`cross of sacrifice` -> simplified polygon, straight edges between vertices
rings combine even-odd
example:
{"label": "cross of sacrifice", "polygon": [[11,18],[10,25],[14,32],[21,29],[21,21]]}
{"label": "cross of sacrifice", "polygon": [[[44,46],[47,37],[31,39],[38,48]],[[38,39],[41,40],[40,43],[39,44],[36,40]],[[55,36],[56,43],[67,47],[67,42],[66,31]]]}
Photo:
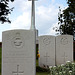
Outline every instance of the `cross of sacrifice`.
{"label": "cross of sacrifice", "polygon": [[24,73],[24,71],[19,71],[19,65],[17,65],[17,71],[13,71],[12,73],[16,75],[20,75]]}
{"label": "cross of sacrifice", "polygon": [[31,25],[30,29],[34,29],[35,31],[35,2],[33,2],[37,0],[29,0],[27,1],[32,1],[32,8],[31,12],[32,10],[31,15]]}

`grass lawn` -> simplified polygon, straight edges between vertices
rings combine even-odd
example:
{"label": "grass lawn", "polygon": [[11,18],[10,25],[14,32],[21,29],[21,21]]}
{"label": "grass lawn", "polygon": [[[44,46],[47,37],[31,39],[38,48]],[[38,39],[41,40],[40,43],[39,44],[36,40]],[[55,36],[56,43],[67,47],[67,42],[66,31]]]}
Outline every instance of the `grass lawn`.
{"label": "grass lawn", "polygon": [[37,72],[36,75],[48,75],[48,73],[44,72],[45,73],[40,72],[42,73]]}
{"label": "grass lawn", "polygon": [[[36,72],[36,75],[48,75],[48,73],[46,72]],[[36,66],[38,66],[38,60],[36,60]]]}

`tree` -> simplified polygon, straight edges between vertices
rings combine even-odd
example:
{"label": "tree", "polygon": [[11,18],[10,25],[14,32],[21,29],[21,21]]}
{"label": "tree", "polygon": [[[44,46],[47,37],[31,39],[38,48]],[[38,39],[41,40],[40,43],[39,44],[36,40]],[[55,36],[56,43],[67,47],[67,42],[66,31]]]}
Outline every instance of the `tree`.
{"label": "tree", "polygon": [[[61,8],[59,7],[58,20],[59,28],[55,30],[58,31],[59,31],[61,35],[62,34],[69,34],[74,36],[75,38],[75,0],[67,0],[68,7],[62,11],[61,12]],[[74,40],[75,40],[75,39],[74,38]]]}
{"label": "tree", "polygon": [[8,17],[8,14],[11,14],[11,12],[13,9],[14,8],[9,8],[9,3],[10,1],[13,2],[14,0],[0,0],[0,21],[2,24],[6,22],[11,23],[11,22]]}

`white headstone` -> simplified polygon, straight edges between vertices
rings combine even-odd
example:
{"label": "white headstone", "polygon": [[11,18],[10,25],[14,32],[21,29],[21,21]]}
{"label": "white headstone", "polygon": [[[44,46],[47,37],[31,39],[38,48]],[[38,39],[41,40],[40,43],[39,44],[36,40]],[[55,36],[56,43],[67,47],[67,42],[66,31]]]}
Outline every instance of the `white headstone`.
{"label": "white headstone", "polygon": [[69,35],[59,35],[61,36],[57,36],[56,39],[56,65],[65,64],[67,60],[68,61],[73,61],[73,36]]}
{"label": "white headstone", "polygon": [[39,65],[41,67],[48,68],[50,66],[54,66],[55,64],[55,37],[53,36],[40,36],[39,39],[39,54],[40,52]]}
{"label": "white headstone", "polygon": [[35,75],[35,70],[36,72],[35,65],[35,57],[36,59],[35,54],[35,36],[34,31],[30,30],[11,30],[9,31],[5,31],[3,32],[2,43],[2,75]]}

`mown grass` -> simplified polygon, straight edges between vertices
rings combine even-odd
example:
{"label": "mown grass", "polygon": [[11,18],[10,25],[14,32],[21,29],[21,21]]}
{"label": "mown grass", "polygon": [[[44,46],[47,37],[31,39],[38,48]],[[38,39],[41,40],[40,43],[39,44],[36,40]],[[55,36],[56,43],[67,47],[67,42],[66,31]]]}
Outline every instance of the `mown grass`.
{"label": "mown grass", "polygon": [[[48,75],[48,72],[36,72],[36,75]],[[36,66],[38,66],[38,60],[36,60]]]}
{"label": "mown grass", "polygon": [[48,75],[48,73],[46,72],[42,73],[44,72],[36,72],[36,75]]}

